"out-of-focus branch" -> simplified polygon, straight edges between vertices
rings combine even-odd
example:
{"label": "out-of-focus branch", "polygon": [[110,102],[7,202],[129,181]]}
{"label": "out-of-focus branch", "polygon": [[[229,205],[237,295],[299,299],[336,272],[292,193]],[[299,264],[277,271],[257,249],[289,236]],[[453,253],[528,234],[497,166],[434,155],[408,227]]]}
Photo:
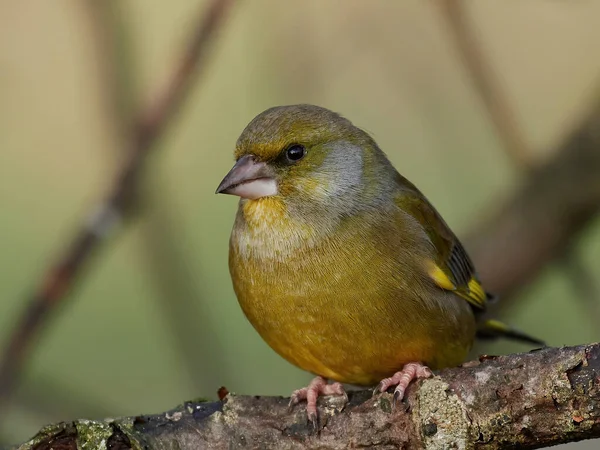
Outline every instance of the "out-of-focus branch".
{"label": "out-of-focus branch", "polygon": [[125,138],[132,125],[132,120],[135,112],[135,85],[132,74],[132,69],[134,57],[130,47],[130,37],[120,15],[117,11],[117,2],[113,0],[98,1],[94,0],[86,0],[80,4],[90,25],[89,28],[93,37],[92,41],[96,47],[95,53],[97,57],[95,61],[100,80],[100,94],[109,124],[115,136],[121,139]]}
{"label": "out-of-focus branch", "polygon": [[539,272],[550,262],[562,256],[565,251],[600,212],[600,133],[600,100],[597,100],[589,113],[575,130],[565,138],[551,158],[537,166],[507,200],[501,206],[496,206],[487,218],[470,232],[465,240],[470,253],[486,286],[492,292],[500,294],[504,300],[536,279]]}
{"label": "out-of-focus branch", "polygon": [[[530,148],[509,101],[502,88],[489,61],[481,47],[475,31],[469,20],[464,0],[443,0],[440,4],[444,20],[456,45],[458,53],[471,79],[476,90],[487,110],[490,119],[496,130],[505,151],[517,169],[523,172],[528,172],[534,169],[533,153]],[[598,316],[600,296],[597,284],[593,280],[588,268],[582,265],[573,249],[566,249],[561,255],[554,255],[554,259],[560,261],[567,271],[580,300],[587,304],[588,310],[592,311],[594,320],[598,320]]]}
{"label": "out-of-focus branch", "polygon": [[557,349],[553,348],[468,363],[464,367],[444,370],[433,378],[420,382],[418,390],[411,386],[408,392],[408,412],[403,407],[392,411],[392,395],[385,393],[371,398],[371,391],[351,392],[349,404],[344,407],[340,398],[325,398],[321,404],[319,434],[312,434],[301,406],[293,413],[288,410],[288,399],[273,397],[227,396],[223,402],[204,403],[190,402],[166,413],[93,422],[79,421],[54,425],[41,430],[33,439],[18,448],[22,450],[39,450],[52,448],[80,448],[159,449],[225,449],[239,447],[270,449],[316,449],[377,448],[430,449],[467,448],[493,450],[516,448],[531,449],[585,439],[600,437],[600,344]]}
{"label": "out-of-focus branch", "polygon": [[457,47],[458,53],[477,92],[484,104],[506,152],[519,170],[527,170],[533,166],[532,153],[511,107],[501,85],[498,81],[494,71],[480,46],[475,32],[468,19],[465,9],[463,0],[442,0],[439,4],[443,14],[443,18]]}
{"label": "out-of-focus branch", "polygon": [[[178,248],[175,236],[178,232],[172,225],[172,205],[159,167],[153,171],[152,184],[143,188],[143,210],[144,220],[140,230],[143,241],[143,248],[148,257],[144,259],[151,280],[155,283],[158,295],[152,297],[162,312],[160,316],[175,344],[172,348],[179,353],[181,364],[180,372],[186,375],[192,389],[197,393],[219,382],[214,380],[216,374],[198,369],[205,366],[206,352],[210,350],[212,365],[226,367],[224,352],[214,352],[214,348],[199,348],[197,342],[210,341],[214,335],[214,324],[206,323],[200,328],[196,327],[197,318],[203,316],[202,288],[197,283],[199,278],[190,271],[182,251]],[[113,135],[123,137],[123,132],[131,129],[136,81],[133,69],[136,55],[131,52],[129,30],[125,25],[126,15],[121,12],[119,0],[87,0],[83,4],[89,17],[90,27],[98,50],[101,79],[101,90],[108,115],[109,127],[116,131]],[[132,149],[118,147],[114,155],[120,161],[123,157],[122,151]]]}
{"label": "out-of-focus branch", "polygon": [[232,0],[212,0],[206,13],[202,15],[194,29],[193,35],[179,62],[164,87],[158,89],[141,112],[132,130],[128,144],[130,148],[125,163],[115,179],[114,186],[100,206],[96,208],[63,254],[49,270],[40,286],[29,301],[10,338],[0,365],[0,412],[5,405],[35,339],[46,322],[50,313],[63,303],[91,257],[112,230],[130,214],[142,168],[150,149],[174,117],[195,78],[204,66],[203,61],[210,46],[211,38],[223,20]]}

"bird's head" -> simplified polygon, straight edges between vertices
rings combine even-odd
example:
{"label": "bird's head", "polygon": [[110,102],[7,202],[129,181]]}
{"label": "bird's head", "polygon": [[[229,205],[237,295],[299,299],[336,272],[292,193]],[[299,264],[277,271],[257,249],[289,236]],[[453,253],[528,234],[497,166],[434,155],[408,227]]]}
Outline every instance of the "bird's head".
{"label": "bird's head", "polygon": [[236,163],[218,187],[217,193],[233,194],[252,201],[270,197],[278,197],[290,207],[298,206],[301,210],[329,208],[345,209],[376,195],[384,173],[380,168],[391,166],[370,136],[346,119],[327,109],[311,105],[291,105],[271,108],[260,114],[251,121],[238,139],[235,153]]}

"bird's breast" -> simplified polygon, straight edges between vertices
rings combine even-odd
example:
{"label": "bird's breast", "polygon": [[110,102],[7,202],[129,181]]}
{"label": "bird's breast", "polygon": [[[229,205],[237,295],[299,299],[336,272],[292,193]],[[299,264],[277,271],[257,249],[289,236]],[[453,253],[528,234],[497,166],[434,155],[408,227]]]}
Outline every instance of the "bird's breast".
{"label": "bird's breast", "polygon": [[[241,307],[251,323],[270,346],[291,362],[309,371],[341,381],[365,384],[384,374],[390,374],[404,363],[413,360],[431,362],[442,357],[453,361],[462,358],[472,336],[471,327],[464,327],[460,320],[472,320],[468,305],[460,299],[442,298],[418,271],[414,258],[418,257],[419,246],[406,246],[405,238],[414,239],[386,217],[358,216],[340,222],[335,227],[319,229],[293,219],[277,203],[260,201],[241,205],[231,237],[229,262],[234,288]],[[458,343],[455,350],[439,343],[441,333]],[[436,352],[449,354],[439,356]]]}

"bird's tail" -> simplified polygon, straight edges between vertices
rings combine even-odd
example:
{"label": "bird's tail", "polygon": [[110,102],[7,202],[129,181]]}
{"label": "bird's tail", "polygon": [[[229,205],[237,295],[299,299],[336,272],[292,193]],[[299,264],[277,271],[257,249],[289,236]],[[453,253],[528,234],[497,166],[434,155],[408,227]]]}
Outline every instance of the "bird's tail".
{"label": "bird's tail", "polygon": [[546,346],[545,342],[513,328],[506,324],[494,319],[488,319],[480,322],[477,329],[477,337],[483,339],[493,339],[502,337],[528,343],[541,346]]}

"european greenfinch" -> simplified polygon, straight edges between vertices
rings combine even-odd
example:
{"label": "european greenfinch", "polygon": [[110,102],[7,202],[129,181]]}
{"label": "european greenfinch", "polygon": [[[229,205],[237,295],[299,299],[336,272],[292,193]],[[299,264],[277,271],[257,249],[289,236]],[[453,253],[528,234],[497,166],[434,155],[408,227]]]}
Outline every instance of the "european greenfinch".
{"label": "european greenfinch", "polygon": [[431,204],[415,186],[397,172],[375,141],[345,118],[325,108],[309,105],[272,107],[253,119],[238,138],[235,153],[236,162],[216,191],[241,197],[230,240],[229,267],[235,292],[245,315],[265,341],[278,353],[293,364],[317,376],[308,386],[293,393],[291,403],[306,399],[309,420],[315,421],[317,396],[344,393],[341,383],[357,385],[376,385],[381,393],[395,385],[395,401],[401,400],[409,383],[415,378],[431,376],[431,370],[458,365],[465,360],[477,334],[503,334],[538,344],[542,343],[495,321],[480,320],[491,296],[485,291],[463,246]]}

